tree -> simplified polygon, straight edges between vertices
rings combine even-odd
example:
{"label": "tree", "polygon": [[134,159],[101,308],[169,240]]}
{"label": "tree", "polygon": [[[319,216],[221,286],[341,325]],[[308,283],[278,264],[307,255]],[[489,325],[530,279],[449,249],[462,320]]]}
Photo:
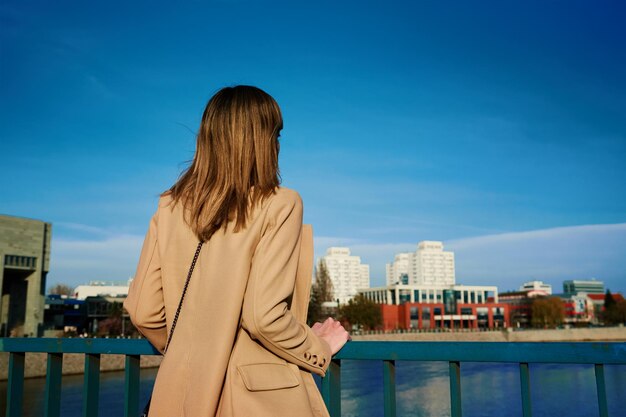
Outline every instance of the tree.
{"label": "tree", "polygon": [[310,300],[308,308],[307,323],[311,325],[316,322],[322,321],[326,318],[322,307],[323,302],[333,301],[333,285],[328,272],[325,262],[321,259],[317,266],[315,274],[315,282],[312,284]]}
{"label": "tree", "polygon": [[610,325],[616,325],[622,323],[626,323],[626,301],[622,300],[616,301],[609,290],[606,291],[604,302],[604,310],[602,314],[602,318],[605,324]]}
{"label": "tree", "polygon": [[49,288],[48,292],[49,294],[62,295],[70,296],[73,295],[74,289],[74,288],[69,286],[69,285],[64,284],[60,283]]}
{"label": "tree", "polygon": [[619,300],[612,309],[610,317],[612,324],[626,324],[626,300]]}
{"label": "tree", "polygon": [[382,324],[382,316],[380,306],[374,302],[368,299],[363,294],[359,294],[341,307],[340,312],[341,318],[349,323],[353,326],[362,327],[366,329],[374,329]]}
{"label": "tree", "polygon": [[612,295],[610,290],[608,288],[607,290],[604,299],[604,309],[607,310],[608,310],[614,306],[615,306],[616,302]]}
{"label": "tree", "polygon": [[544,328],[555,327],[563,323],[565,315],[564,305],[561,299],[557,297],[538,297],[532,302],[531,309],[531,322],[534,327]]}

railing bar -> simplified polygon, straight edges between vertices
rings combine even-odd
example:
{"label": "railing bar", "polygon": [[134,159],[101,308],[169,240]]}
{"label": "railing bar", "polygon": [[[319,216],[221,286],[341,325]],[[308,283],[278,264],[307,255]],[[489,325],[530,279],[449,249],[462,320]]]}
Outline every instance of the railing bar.
{"label": "railing bar", "polygon": [[449,364],[450,389],[451,405],[451,417],[462,417],[461,398],[461,392],[460,369],[460,362],[456,361],[450,361]]}
{"label": "railing bar", "polygon": [[46,376],[44,414],[47,417],[60,417],[61,394],[63,353],[49,353],[47,356],[47,367]]}
{"label": "railing bar", "polygon": [[531,417],[532,415],[531,397],[530,386],[530,378],[529,363],[520,363],[520,381],[521,387],[522,405],[523,417]]}
{"label": "railing bar", "polygon": [[[359,360],[432,361],[486,362],[572,364],[586,364],[593,365],[597,363],[618,365],[626,363],[626,350],[623,342],[453,342],[423,342],[387,341],[383,343],[374,341],[356,341],[346,345],[334,358],[338,360],[344,359]],[[88,339],[74,338],[70,339],[56,338],[0,338],[0,352],[42,352],[71,353],[160,355],[159,351],[152,346],[146,339]]]}
{"label": "railing bar", "polygon": [[22,415],[23,389],[25,353],[21,352],[9,352],[8,384],[7,391],[7,404],[6,413],[7,417],[18,417]]}
{"label": "railing bar", "polygon": [[396,395],[395,372],[395,361],[391,360],[384,360],[383,364],[384,404],[384,417],[396,417]]}
{"label": "railing bar", "polygon": [[125,417],[136,417],[139,413],[139,408],[140,368],[140,355],[125,355]]}
{"label": "railing bar", "polygon": [[333,359],[328,368],[325,376],[322,380],[322,396],[331,417],[341,417],[341,397],[340,368],[341,364],[339,360]]}
{"label": "railing bar", "polygon": [[87,353],[85,357],[84,384],[83,393],[83,417],[97,417],[98,413],[99,387],[100,365],[100,354],[95,354]]}
{"label": "railing bar", "polygon": [[604,366],[601,364],[595,364],[595,371],[596,383],[598,402],[600,417],[608,417],[608,408],[606,390],[606,386],[604,374]]}

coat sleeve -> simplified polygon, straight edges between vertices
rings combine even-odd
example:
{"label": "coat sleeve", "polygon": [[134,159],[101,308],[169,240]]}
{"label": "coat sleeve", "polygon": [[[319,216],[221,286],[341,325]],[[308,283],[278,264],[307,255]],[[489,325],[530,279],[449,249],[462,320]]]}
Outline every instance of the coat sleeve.
{"label": "coat sleeve", "polygon": [[306,324],[298,321],[290,311],[288,303],[293,294],[300,251],[302,220],[302,201],[297,193],[292,192],[275,196],[268,210],[265,229],[254,253],[249,280],[244,298],[242,314],[242,325],[250,335],[279,357],[317,374],[324,376],[332,355],[329,345],[315,334]]}
{"label": "coat sleeve", "polygon": [[128,295],[124,302],[124,306],[128,313],[132,323],[149,341],[156,349],[163,353],[167,338],[165,311],[159,254],[157,243],[157,231],[158,209],[150,221],[149,229],[146,235],[135,275],[130,285]]}

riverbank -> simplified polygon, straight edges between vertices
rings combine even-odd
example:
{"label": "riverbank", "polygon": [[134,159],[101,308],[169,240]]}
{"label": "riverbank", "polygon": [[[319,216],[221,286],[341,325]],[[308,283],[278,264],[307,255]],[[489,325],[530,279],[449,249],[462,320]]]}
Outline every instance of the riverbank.
{"label": "riverbank", "polygon": [[626,341],[626,327],[612,327],[608,328],[582,328],[560,329],[503,331],[471,332],[428,332],[386,333],[363,335],[353,335],[352,340],[387,341],[469,341],[492,342],[567,342],[606,341],[621,342]]}
{"label": "riverbank", "polygon": [[[354,335],[352,340],[359,341],[439,341],[443,342],[464,341],[497,342],[560,342],[575,341],[579,342],[590,341],[626,341],[626,327],[604,328],[564,329],[507,331],[467,332],[431,332],[409,333],[384,333],[364,335]],[[26,353],[25,360],[25,378],[43,377],[46,373],[47,353]],[[84,370],[84,354],[70,354],[63,355],[62,375],[82,374]],[[100,371],[115,371],[124,369],[125,355],[114,354],[101,356]],[[162,360],[161,356],[151,355],[141,356],[140,363],[141,368],[158,367]],[[8,379],[8,353],[0,353],[0,381]]]}

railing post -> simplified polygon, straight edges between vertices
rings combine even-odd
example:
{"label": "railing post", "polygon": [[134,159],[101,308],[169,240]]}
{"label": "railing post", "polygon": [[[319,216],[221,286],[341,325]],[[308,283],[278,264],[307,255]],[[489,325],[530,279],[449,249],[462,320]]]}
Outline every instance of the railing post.
{"label": "railing post", "polygon": [[85,356],[84,380],[83,395],[83,417],[97,417],[98,413],[99,388],[100,360],[100,354],[96,354],[86,353]]}
{"label": "railing post", "polygon": [[139,399],[140,355],[125,355],[125,417],[135,417],[139,415]]}
{"label": "railing post", "polygon": [[47,417],[60,417],[61,394],[62,372],[63,353],[48,353],[47,358],[46,384],[45,389],[45,410],[44,415]]}
{"label": "railing post", "polygon": [[7,406],[6,413],[7,417],[20,417],[22,414],[23,390],[24,376],[24,370],[25,352],[9,352],[9,359],[8,381],[7,394]]}
{"label": "railing post", "polygon": [[595,372],[597,393],[599,409],[600,417],[608,417],[608,409],[606,393],[606,387],[604,375],[604,366],[601,364],[595,364]]}
{"label": "railing post", "polygon": [[395,361],[391,360],[383,360],[383,384],[384,392],[384,417],[396,417],[396,397],[395,374]]}
{"label": "railing post", "polygon": [[462,417],[461,396],[460,366],[460,362],[456,361],[450,361],[449,364],[450,391],[451,401],[451,417]]}
{"label": "railing post", "polygon": [[529,363],[520,363],[520,380],[522,400],[522,405],[523,417],[531,417],[532,415],[531,403],[530,382]]}
{"label": "railing post", "polygon": [[341,397],[340,368],[340,360],[333,359],[328,368],[325,376],[322,380],[322,395],[327,408],[331,417],[341,417]]}

